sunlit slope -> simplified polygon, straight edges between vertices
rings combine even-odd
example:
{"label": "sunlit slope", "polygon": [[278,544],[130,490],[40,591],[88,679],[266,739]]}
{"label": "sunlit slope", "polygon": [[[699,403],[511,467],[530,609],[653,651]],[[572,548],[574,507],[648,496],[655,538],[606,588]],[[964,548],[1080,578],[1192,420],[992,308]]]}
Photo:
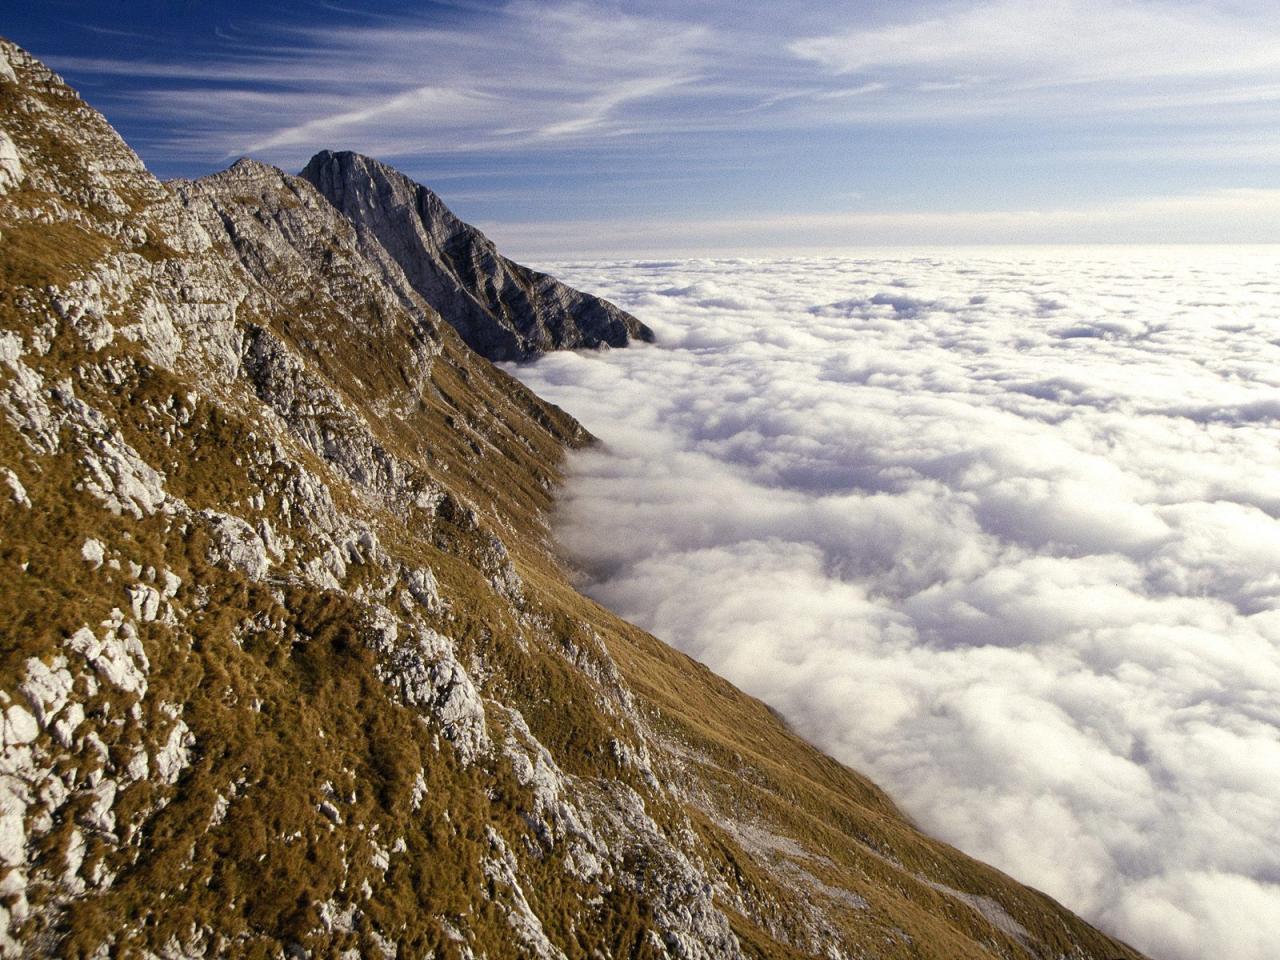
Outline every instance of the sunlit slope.
{"label": "sunlit slope", "polygon": [[1044,897],[916,832],[876,787],[799,740],[762,704],[576,593],[553,558],[547,521],[563,449],[590,440],[575,422],[469,351],[391,262],[368,256],[350,224],[306,182],[251,161],[195,183],[158,184],[104,121],[41,65],[6,43],[0,65],[5,165],[0,210],[0,584],[3,775],[0,779],[0,950],[6,955],[589,957],[1137,957]]}

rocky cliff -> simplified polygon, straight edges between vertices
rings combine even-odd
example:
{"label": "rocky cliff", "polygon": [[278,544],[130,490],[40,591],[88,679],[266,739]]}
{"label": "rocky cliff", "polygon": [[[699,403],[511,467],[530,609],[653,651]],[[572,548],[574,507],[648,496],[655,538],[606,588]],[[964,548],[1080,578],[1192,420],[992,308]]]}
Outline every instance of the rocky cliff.
{"label": "rocky cliff", "polygon": [[42,64],[0,41],[0,778],[0,955],[91,957],[762,957],[1104,958],[1137,956],[1047,898],[917,832],[874,785],[800,741],[763,705],[575,592],[555,562],[546,522],[563,449],[590,441],[576,423],[474,354],[437,311],[455,304],[423,281],[306,180],[249,160],[201,181],[159,184],[107,124]]}
{"label": "rocky cliff", "polygon": [[313,157],[301,174],[354,224],[363,250],[373,258],[391,257],[401,268],[416,292],[445,316],[471,348],[491,360],[520,360],[553,349],[625,345],[630,339],[653,340],[652,332],[637,319],[604,300],[569,287],[554,278],[502,258],[491,241],[479,231],[457,219],[432,191],[377,161],[354,153],[322,151]]}

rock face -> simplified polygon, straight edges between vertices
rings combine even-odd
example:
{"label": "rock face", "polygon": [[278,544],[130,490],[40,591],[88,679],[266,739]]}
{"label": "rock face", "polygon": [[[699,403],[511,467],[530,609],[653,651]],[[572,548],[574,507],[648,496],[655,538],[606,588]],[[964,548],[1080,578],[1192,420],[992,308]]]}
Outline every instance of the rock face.
{"label": "rock face", "polygon": [[377,257],[384,251],[399,265],[417,293],[448,319],[471,348],[492,360],[521,360],[550,350],[625,345],[631,340],[653,341],[653,334],[644,324],[611,303],[569,287],[555,279],[503,258],[484,234],[455,217],[435,193],[380,162],[355,153],[323,151],[313,157],[301,174],[356,226],[363,248]]}
{"label": "rock face", "polygon": [[0,40],[0,159],[11,176],[0,199],[0,797],[0,956],[577,958],[900,957],[1106,958],[1138,956],[1040,895],[916,831],[875,786],[797,739],[772,713],[692,661],[576,594],[556,562],[546,522],[563,449],[590,441],[580,426],[469,350],[398,259],[302,179],[249,160],[199,182],[159,184],[99,115],[31,56]]}
{"label": "rock face", "polygon": [[0,133],[0,193],[6,192],[17,185],[21,181],[23,173],[21,162],[14,144],[7,135]]}

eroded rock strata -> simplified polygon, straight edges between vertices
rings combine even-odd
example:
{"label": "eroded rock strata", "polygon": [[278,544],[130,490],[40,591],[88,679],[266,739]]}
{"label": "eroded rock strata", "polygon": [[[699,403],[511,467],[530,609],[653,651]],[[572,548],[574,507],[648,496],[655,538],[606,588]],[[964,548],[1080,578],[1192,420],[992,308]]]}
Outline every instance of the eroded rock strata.
{"label": "eroded rock strata", "polygon": [[[477,356],[439,314],[460,302],[408,270],[395,246],[303,179],[248,160],[200,182],[160,184],[99,115],[31,56],[5,42],[0,45],[0,836],[0,955],[94,957],[771,957],[1102,958],[1138,956],[1040,894],[916,831],[876,787],[795,737],[765,706],[574,592],[552,556],[546,520],[564,449],[590,441],[576,423]],[[547,298],[504,342],[515,355],[571,342],[553,331],[587,328],[568,300]]]}

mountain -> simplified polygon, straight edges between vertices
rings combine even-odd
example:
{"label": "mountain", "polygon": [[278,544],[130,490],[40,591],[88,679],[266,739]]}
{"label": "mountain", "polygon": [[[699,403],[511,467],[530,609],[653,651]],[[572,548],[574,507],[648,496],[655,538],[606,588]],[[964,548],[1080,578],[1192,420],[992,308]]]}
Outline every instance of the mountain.
{"label": "mountain", "polygon": [[0,722],[0,955],[89,957],[660,958],[1138,958],[1048,898],[916,830],[876,786],[803,742],[766,706],[576,592],[557,563],[547,521],[565,450],[592,442],[581,426],[470,350],[390,249],[376,243],[307,180],[250,160],[198,181],[160,184],[103,119],[40,62],[0,41]]}
{"label": "mountain", "polygon": [[654,335],[644,324],[609,302],[574,289],[549,276],[507,260],[481,232],[457,219],[434,192],[375,160],[353,153],[320,151],[300,174],[354,224],[363,250],[376,259],[388,254],[401,268],[415,291],[449,320],[473,350],[492,360],[521,360],[548,350],[583,347],[622,346],[632,339],[652,341]]}

